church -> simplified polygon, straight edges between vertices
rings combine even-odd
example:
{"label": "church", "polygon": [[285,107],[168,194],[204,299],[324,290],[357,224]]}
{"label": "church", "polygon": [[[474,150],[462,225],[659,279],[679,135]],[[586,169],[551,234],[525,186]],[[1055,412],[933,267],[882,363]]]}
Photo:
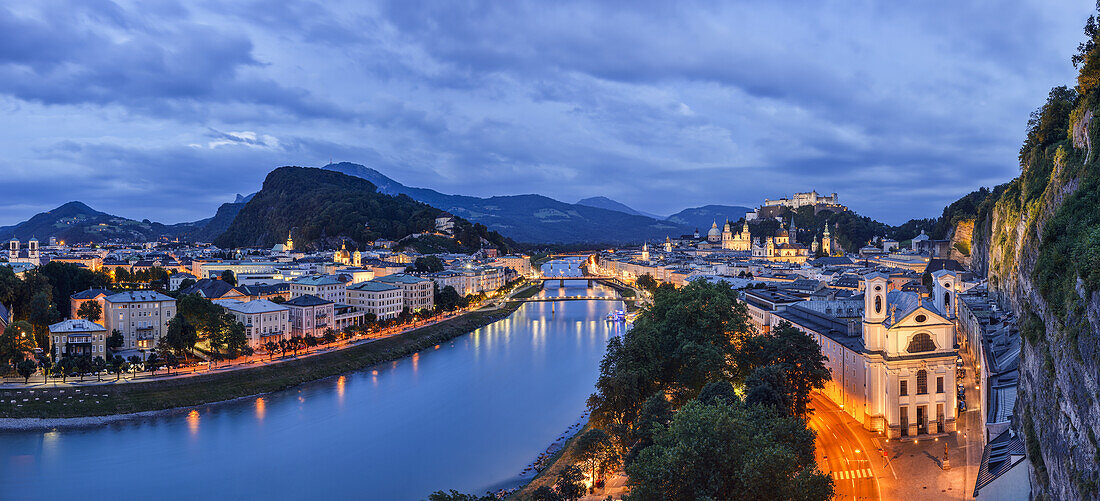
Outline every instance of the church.
{"label": "church", "polygon": [[789,231],[781,227],[776,232],[773,237],[767,237],[762,245],[758,241],[751,246],[753,257],[763,258],[771,261],[801,264],[809,260],[811,251],[805,246],[797,243],[797,231],[792,220]]}
{"label": "church", "polygon": [[727,220],[723,228],[721,235],[721,246],[723,250],[740,251],[751,251],[751,238],[748,221],[746,220],[741,231],[737,233],[732,233],[732,224]]}
{"label": "church", "polygon": [[926,436],[956,431],[956,364],[955,296],[957,277],[953,271],[939,270],[933,274],[933,295],[926,299],[916,292],[888,291],[889,276],[875,271],[863,277],[863,310],[861,318],[842,319],[797,303],[774,315],[772,328],[784,321],[809,334],[820,344],[832,377],[822,392],[869,430],[882,433],[891,439]]}

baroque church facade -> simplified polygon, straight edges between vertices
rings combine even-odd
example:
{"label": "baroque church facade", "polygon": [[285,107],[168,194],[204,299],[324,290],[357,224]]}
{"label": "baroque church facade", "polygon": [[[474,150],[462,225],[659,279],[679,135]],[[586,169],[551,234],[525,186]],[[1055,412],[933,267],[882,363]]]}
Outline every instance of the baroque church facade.
{"label": "baroque church facade", "polygon": [[863,310],[860,318],[848,320],[830,316],[796,304],[777,314],[773,322],[786,321],[812,336],[820,344],[832,377],[823,390],[824,394],[869,430],[882,433],[891,439],[934,435],[956,431],[957,408],[955,360],[957,356],[955,322],[957,277],[953,271],[939,270],[933,274],[933,295],[927,299],[915,292],[888,290],[889,276],[875,271],[863,277]]}

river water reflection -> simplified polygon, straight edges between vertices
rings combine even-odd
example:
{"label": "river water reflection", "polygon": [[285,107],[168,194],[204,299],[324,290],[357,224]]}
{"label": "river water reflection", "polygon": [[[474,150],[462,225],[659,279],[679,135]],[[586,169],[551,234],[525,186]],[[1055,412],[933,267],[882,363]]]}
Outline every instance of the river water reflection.
{"label": "river water reflection", "polygon": [[[591,393],[608,338],[621,333],[622,325],[604,322],[606,314],[623,306],[618,301],[530,302],[506,319],[412,357],[243,402],[208,406],[147,420],[109,425],[94,429],[0,434],[0,500],[141,498],[160,499],[359,499],[392,500],[421,499],[434,490],[450,489],[478,493],[516,484],[519,472],[583,414],[585,398]],[[551,281],[540,295],[614,295],[610,289],[567,280],[565,289]]]}

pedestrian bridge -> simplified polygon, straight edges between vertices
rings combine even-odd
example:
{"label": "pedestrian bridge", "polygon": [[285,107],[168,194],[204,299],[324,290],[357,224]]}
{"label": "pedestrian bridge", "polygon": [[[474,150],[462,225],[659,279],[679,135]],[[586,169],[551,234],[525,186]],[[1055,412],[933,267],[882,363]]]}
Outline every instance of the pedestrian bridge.
{"label": "pedestrian bridge", "polygon": [[518,298],[511,298],[506,301],[511,302],[546,302],[569,301],[589,301],[593,300],[600,301],[623,301],[624,298],[612,296],[581,296],[562,296],[544,297]]}

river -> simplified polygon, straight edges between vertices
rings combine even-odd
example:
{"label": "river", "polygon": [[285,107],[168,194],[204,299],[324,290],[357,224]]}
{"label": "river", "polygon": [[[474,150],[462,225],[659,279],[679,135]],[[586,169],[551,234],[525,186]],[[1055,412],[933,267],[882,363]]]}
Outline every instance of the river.
{"label": "river", "polygon": [[[477,493],[513,486],[524,480],[519,473],[582,416],[609,338],[622,332],[622,325],[605,322],[606,314],[623,306],[617,300],[526,303],[511,316],[451,342],[404,359],[246,401],[209,405],[148,419],[111,424],[99,428],[0,433],[0,500],[144,498],[161,499],[333,499],[418,500],[441,488]],[[615,295],[611,289],[568,280],[564,289],[551,281],[539,295]],[[574,267],[558,262],[543,268],[553,274],[572,274]]]}

